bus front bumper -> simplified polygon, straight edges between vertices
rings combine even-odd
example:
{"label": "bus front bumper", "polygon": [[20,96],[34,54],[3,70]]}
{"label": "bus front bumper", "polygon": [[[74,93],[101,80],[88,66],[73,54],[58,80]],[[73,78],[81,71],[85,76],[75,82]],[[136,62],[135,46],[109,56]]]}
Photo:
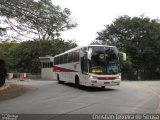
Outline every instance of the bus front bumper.
{"label": "bus front bumper", "polygon": [[87,83],[86,82],[86,86],[93,86],[97,87],[108,86],[116,86],[120,85],[121,79],[109,80],[101,80],[93,79],[89,79]]}

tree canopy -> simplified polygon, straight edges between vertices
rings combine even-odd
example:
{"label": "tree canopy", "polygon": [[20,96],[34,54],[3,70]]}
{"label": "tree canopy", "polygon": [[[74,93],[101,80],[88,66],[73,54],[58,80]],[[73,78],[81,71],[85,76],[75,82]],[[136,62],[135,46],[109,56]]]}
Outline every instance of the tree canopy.
{"label": "tree canopy", "polygon": [[[27,41],[19,43],[10,43],[4,42],[0,43],[0,58],[5,60],[8,63],[6,63],[8,71],[9,72],[20,72],[20,71],[32,73],[40,73],[40,62],[39,57],[42,57],[47,55],[52,56],[56,56],[54,55],[59,54],[69,49],[76,47],[77,45],[75,41],[70,40],[66,42],[63,40],[55,39],[53,40],[46,40],[38,41],[40,40],[31,41]],[[61,47],[56,47],[59,46]]]}
{"label": "tree canopy", "polygon": [[[104,30],[98,32],[98,36],[97,39],[99,39],[105,42],[106,40],[109,45],[113,45],[117,46],[120,50],[126,52],[130,59],[133,64],[132,72],[132,75],[129,76],[134,76],[134,79],[156,79],[160,78],[160,23],[158,19],[151,19],[147,17],[142,16],[140,17],[132,17],[134,18],[124,15],[126,16],[121,16],[116,19],[112,24],[108,25],[106,25]],[[133,79],[133,77],[132,78],[129,79]]]}
{"label": "tree canopy", "polygon": [[35,36],[39,38],[39,40],[50,40],[54,38],[56,38],[60,36],[60,32],[63,31],[76,27],[77,24],[70,18],[71,13],[69,9],[65,8],[63,10],[60,6],[56,6],[52,4],[51,0],[40,0],[36,2],[37,1],[31,0],[1,0],[0,3],[0,12],[1,20],[3,16],[3,18],[5,22],[9,27],[7,28],[10,30],[12,30],[18,33],[18,36],[23,36],[27,37],[32,38],[31,35],[35,37]]}

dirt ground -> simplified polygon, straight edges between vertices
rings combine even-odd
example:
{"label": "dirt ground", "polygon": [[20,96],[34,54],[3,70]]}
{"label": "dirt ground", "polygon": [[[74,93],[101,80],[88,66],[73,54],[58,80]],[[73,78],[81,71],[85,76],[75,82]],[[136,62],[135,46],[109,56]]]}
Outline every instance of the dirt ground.
{"label": "dirt ground", "polygon": [[2,101],[10,99],[23,95],[23,94],[28,92],[34,89],[33,87],[24,85],[10,84],[9,88],[5,89],[7,90],[0,91],[0,101]]}

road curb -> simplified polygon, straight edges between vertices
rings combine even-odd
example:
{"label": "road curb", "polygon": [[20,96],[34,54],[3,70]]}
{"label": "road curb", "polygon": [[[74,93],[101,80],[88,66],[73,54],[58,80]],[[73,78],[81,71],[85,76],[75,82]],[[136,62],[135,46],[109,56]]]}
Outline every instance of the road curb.
{"label": "road curb", "polygon": [[0,92],[4,91],[10,87],[10,86],[11,85],[7,84],[1,87],[0,88]]}

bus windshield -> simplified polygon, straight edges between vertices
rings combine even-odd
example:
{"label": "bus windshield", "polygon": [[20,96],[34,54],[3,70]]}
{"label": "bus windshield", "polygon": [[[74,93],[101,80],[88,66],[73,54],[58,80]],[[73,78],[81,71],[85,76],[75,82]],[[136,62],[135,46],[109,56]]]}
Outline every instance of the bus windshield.
{"label": "bus windshield", "polygon": [[89,71],[90,73],[99,74],[110,75],[114,74],[118,74],[120,71],[119,62],[118,51],[116,47],[111,47],[97,46],[99,47],[95,46],[91,46],[88,48],[92,51],[91,56],[91,60],[89,62]]}

